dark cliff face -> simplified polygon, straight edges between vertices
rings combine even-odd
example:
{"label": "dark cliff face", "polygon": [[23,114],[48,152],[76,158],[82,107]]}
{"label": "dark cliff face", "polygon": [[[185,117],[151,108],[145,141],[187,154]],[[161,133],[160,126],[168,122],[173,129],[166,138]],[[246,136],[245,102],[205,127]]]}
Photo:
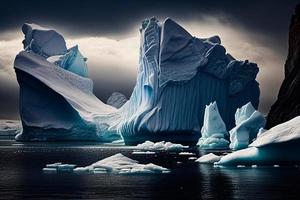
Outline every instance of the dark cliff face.
{"label": "dark cliff face", "polygon": [[285,78],[282,84],[276,102],[272,106],[267,118],[266,128],[270,128],[278,124],[282,123],[291,119],[299,115],[300,115],[300,3],[296,8],[295,14],[292,16],[289,33],[289,43],[288,56],[285,65]]}

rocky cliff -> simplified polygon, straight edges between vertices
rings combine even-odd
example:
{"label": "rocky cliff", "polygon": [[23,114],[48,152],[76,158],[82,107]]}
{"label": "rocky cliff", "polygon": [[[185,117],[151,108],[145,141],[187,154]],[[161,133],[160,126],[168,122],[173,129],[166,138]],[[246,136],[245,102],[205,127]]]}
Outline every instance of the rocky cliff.
{"label": "rocky cliff", "polygon": [[282,123],[291,119],[299,115],[300,115],[300,4],[295,8],[295,13],[292,17],[289,32],[289,46],[287,59],[285,65],[285,78],[282,84],[276,102],[272,106],[270,111],[268,115],[266,128],[270,128],[278,124]]}

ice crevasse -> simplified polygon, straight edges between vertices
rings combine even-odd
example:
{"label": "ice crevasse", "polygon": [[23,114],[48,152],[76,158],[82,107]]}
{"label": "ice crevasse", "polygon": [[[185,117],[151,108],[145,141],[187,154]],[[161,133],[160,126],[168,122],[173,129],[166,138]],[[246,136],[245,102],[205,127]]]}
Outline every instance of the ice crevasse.
{"label": "ice crevasse", "polygon": [[24,49],[16,57],[14,65],[20,87],[20,114],[24,131],[15,137],[20,140],[88,140],[111,141],[122,138],[129,144],[143,142],[147,140],[196,143],[199,139],[206,105],[213,101],[217,102],[220,114],[227,128],[231,129],[234,125],[234,114],[236,109],[249,102],[257,109],[259,101],[259,86],[255,79],[259,69],[256,64],[247,61],[237,61],[231,55],[227,54],[218,36],[202,39],[191,36],[185,29],[169,18],[161,22],[154,18],[144,20],[140,29],[141,38],[139,64],[136,85],[131,96],[128,101],[115,99],[114,102],[122,102],[118,109],[102,102],[93,93],[93,83],[88,77],[86,60],[80,52],[77,46],[67,49],[64,39],[58,32],[30,24],[24,24],[22,29],[25,36]]}

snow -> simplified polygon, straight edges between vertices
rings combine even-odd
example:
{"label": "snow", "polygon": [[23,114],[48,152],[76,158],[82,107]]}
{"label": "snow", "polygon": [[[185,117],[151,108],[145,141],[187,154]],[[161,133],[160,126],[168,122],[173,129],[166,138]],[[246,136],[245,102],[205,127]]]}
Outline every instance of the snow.
{"label": "snow", "polygon": [[214,163],[220,160],[221,158],[221,156],[218,156],[212,153],[208,153],[210,154],[206,154],[197,159],[196,162],[203,163],[213,164]]}
{"label": "snow", "polygon": [[146,142],[137,145],[136,148],[137,149],[145,151],[155,151],[160,150],[167,151],[181,151],[181,150],[189,148],[189,146],[185,146],[180,144],[176,144],[169,142],[162,141],[160,142],[154,142],[156,143],[149,141],[144,141]]}
{"label": "snow", "polygon": [[74,172],[91,172],[95,173],[99,172],[104,173],[127,174],[132,174],[163,173],[168,173],[171,171],[168,169],[151,163],[147,164],[141,164],[137,161],[129,158],[119,153],[104,159],[85,167],[79,167],[74,169]]}
{"label": "snow", "polygon": [[262,133],[257,137],[255,141],[250,144],[248,148],[236,151],[232,153],[228,154],[221,158],[217,164],[222,165],[273,165],[277,165],[280,163],[296,163],[300,162],[300,156],[298,152],[299,147],[300,143],[300,117],[296,117],[286,122],[281,124],[280,124]]}
{"label": "snow", "polygon": [[284,123],[278,125],[272,128],[271,129],[261,133],[257,139],[248,146],[257,147],[261,147],[265,146],[279,143],[288,142],[300,139],[300,116],[298,116]]}
{"label": "snow", "polygon": [[248,146],[257,135],[260,129],[264,127],[266,122],[266,120],[263,115],[259,112],[255,110],[251,103],[251,102],[247,103],[247,104],[240,108],[238,108],[235,114],[236,127],[229,131],[230,135],[230,148],[235,149],[240,149],[248,147]]}
{"label": "snow", "polygon": [[[234,113],[237,108],[250,101],[257,108],[259,100],[259,87],[255,79],[258,72],[257,64],[246,61],[238,61],[228,54],[221,44],[221,39],[217,36],[202,39],[194,37],[178,24],[170,19],[160,22],[154,18],[144,20],[140,29],[141,36],[140,53],[137,80],[131,97],[124,105],[117,109],[100,101],[93,93],[93,83],[87,76],[86,60],[78,50],[77,46],[67,50],[64,38],[57,32],[51,29],[46,29],[35,25],[25,24],[22,29],[25,36],[24,49],[16,57],[14,65],[20,87],[20,113],[24,131],[15,138],[19,140],[95,140],[109,142],[123,138],[125,142],[137,144],[148,140],[163,141],[182,141],[194,143],[199,139],[202,125],[205,105],[213,101],[217,101],[219,111],[227,128],[232,128],[234,124]],[[218,134],[217,137],[211,137],[215,141],[206,141],[210,144],[220,139]]]}
{"label": "snow", "polygon": [[207,105],[206,105],[205,109],[203,125],[201,131],[201,137],[198,142],[197,145],[204,149],[224,149],[228,148],[229,142],[225,139],[225,135],[227,135],[227,133],[226,126],[221,117],[218,110],[217,104],[218,103],[214,102]]}

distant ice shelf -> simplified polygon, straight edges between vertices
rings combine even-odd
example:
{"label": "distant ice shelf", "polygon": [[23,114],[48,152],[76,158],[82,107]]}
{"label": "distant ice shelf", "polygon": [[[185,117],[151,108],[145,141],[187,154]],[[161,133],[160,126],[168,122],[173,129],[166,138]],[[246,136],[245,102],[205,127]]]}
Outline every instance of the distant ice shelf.
{"label": "distant ice shelf", "polygon": [[78,46],[67,48],[64,38],[58,32],[32,24],[24,24],[22,28],[25,38],[23,42],[25,48],[16,57],[14,64],[18,82],[20,86],[20,114],[24,131],[16,136],[17,140],[27,141],[72,140],[95,140],[107,142],[124,139],[126,144],[137,144],[149,140],[154,142],[161,141],[171,141],[175,143],[183,143],[194,144],[198,141],[202,125],[205,106],[211,102],[217,101],[219,113],[228,129],[234,128],[234,114],[236,109],[250,101],[254,108],[258,108],[260,91],[258,84],[255,79],[258,72],[257,64],[247,61],[238,61],[225,51],[218,36],[202,39],[191,36],[185,29],[169,18],[161,22],[154,18],[144,20],[140,29],[141,39],[138,72],[135,88],[129,100],[119,94],[113,94],[106,105],[93,94],[93,82],[88,77],[87,59],[81,53]]}

